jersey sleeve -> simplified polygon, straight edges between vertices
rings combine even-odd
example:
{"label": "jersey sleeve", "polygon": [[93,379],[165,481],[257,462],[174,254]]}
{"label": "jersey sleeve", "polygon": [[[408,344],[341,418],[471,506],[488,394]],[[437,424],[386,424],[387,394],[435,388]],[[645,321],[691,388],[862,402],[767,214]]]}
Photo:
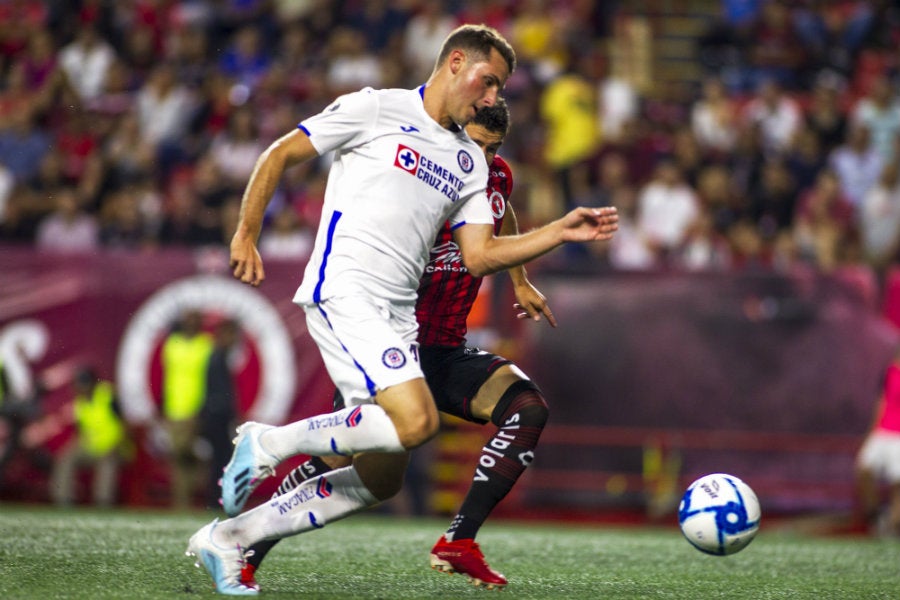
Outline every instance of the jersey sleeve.
{"label": "jersey sleeve", "polygon": [[469,198],[450,215],[449,222],[452,230],[460,226],[467,224],[484,224],[493,225],[494,221],[490,206],[490,202],[485,189],[481,189],[480,191]]}
{"label": "jersey sleeve", "polygon": [[298,126],[308,137],[320,155],[339,148],[356,146],[366,141],[370,130],[378,116],[379,100],[371,87],[341,96],[321,112],[302,121]]}
{"label": "jersey sleeve", "polygon": [[489,194],[491,189],[499,189],[507,201],[512,191],[513,182],[511,169],[506,161],[499,156],[495,156],[493,161],[488,169],[489,172],[486,189],[481,192],[471,199],[451,216],[450,223],[452,230],[467,223],[474,224],[487,224],[494,225],[495,221]]}

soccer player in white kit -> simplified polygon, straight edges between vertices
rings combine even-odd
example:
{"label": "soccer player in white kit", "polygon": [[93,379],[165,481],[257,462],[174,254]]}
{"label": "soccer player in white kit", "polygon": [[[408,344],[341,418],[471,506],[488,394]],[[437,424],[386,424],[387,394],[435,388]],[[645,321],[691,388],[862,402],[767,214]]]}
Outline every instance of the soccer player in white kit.
{"label": "soccer player in white kit", "polygon": [[[204,526],[190,539],[187,552],[205,566],[221,594],[255,595],[258,591],[239,583],[244,549],[258,541],[306,532],[379,503],[399,492],[409,451],[437,434],[439,415],[418,363],[414,307],[419,279],[439,228],[449,219],[468,271],[478,277],[527,262],[568,241],[609,240],[618,225],[615,208],[579,208],[541,228],[520,236],[494,237],[492,213],[485,193],[488,171],[482,152],[462,129],[482,107],[492,105],[515,66],[515,53],[501,35],[489,27],[464,25],[448,35],[428,83],[415,90],[364,90],[343,96],[270,146],[259,159],[244,194],[240,220],[230,248],[234,277],[256,286],[266,277],[256,245],[265,209],[286,167],[335,151],[314,251],[294,299],[306,312],[309,332],[319,347],[328,372],[345,399],[347,409],[276,427],[250,422],[240,426],[234,454],[223,476],[223,507],[232,518]],[[283,460],[297,454],[354,456],[352,465],[312,479],[269,502],[237,516],[255,486]]]}

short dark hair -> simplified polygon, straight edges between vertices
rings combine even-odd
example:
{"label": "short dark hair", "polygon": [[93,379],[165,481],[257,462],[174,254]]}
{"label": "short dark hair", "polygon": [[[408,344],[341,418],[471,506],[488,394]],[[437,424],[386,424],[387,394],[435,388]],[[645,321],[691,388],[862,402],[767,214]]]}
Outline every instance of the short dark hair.
{"label": "short dark hair", "polygon": [[508,105],[503,97],[498,96],[496,102],[491,106],[482,108],[477,112],[472,124],[481,126],[493,133],[500,133],[505,137],[508,133],[510,126],[510,113]]}
{"label": "short dark hair", "polygon": [[506,62],[510,73],[514,72],[516,65],[516,57],[515,52],[507,40],[495,29],[486,25],[477,25],[467,24],[458,27],[447,36],[435,64],[440,65],[445,62],[453,49],[462,49],[473,53],[485,61],[489,59],[491,48],[496,49]]}

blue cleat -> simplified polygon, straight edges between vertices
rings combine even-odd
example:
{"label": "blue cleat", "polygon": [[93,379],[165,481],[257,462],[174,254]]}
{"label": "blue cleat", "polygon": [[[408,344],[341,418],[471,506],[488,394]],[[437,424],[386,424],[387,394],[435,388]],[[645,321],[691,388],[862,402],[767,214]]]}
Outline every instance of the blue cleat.
{"label": "blue cleat", "polygon": [[217,519],[202,528],[191,537],[185,554],[196,558],[195,567],[204,567],[214,581],[216,592],[223,595],[242,596],[253,596],[258,595],[258,588],[249,587],[242,582],[242,571],[246,565],[246,554],[239,544],[232,548],[223,548],[214,543],[212,539],[212,532],[218,523]]}
{"label": "blue cleat", "polygon": [[272,427],[251,421],[240,425],[237,430],[238,434],[234,441],[235,449],[231,459],[224,469],[222,480],[222,505],[225,512],[230,518],[239,514],[255,488],[267,477],[274,475],[278,461],[262,449],[259,440],[260,435]]}

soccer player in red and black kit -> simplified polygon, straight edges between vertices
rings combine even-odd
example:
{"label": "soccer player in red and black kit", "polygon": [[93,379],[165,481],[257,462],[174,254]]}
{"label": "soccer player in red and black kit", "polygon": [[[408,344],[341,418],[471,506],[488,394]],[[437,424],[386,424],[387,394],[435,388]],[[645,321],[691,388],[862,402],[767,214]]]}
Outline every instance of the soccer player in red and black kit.
{"label": "soccer player in red and black kit", "polygon": [[[447,531],[431,549],[431,567],[447,573],[464,573],[477,586],[503,588],[508,579],[488,566],[475,540],[476,534],[492,510],[507,494],[533,458],[533,452],[548,416],[548,407],[539,389],[522,371],[507,359],[466,345],[467,317],[477,296],[482,280],[467,273],[449,225],[445,224],[438,236],[419,286],[416,314],[419,325],[418,337],[421,366],[440,411],[480,424],[493,423],[498,429],[482,450],[468,494]],[[488,192],[495,221],[495,235],[514,235],[518,233],[515,215],[508,201],[514,184],[510,166],[496,154],[509,128],[509,114],[507,104],[500,98],[494,106],[481,109],[465,131],[483,149],[490,168]],[[553,327],[556,323],[543,295],[530,284],[522,267],[509,270],[521,316],[539,320],[544,316]],[[335,456],[324,459],[315,456],[288,474],[280,485],[276,495],[284,494],[306,480],[350,463],[350,458]],[[260,542],[251,547],[242,576],[243,584],[258,589],[254,575],[265,555],[278,540]],[[335,399],[335,408],[344,406],[338,394]]]}

